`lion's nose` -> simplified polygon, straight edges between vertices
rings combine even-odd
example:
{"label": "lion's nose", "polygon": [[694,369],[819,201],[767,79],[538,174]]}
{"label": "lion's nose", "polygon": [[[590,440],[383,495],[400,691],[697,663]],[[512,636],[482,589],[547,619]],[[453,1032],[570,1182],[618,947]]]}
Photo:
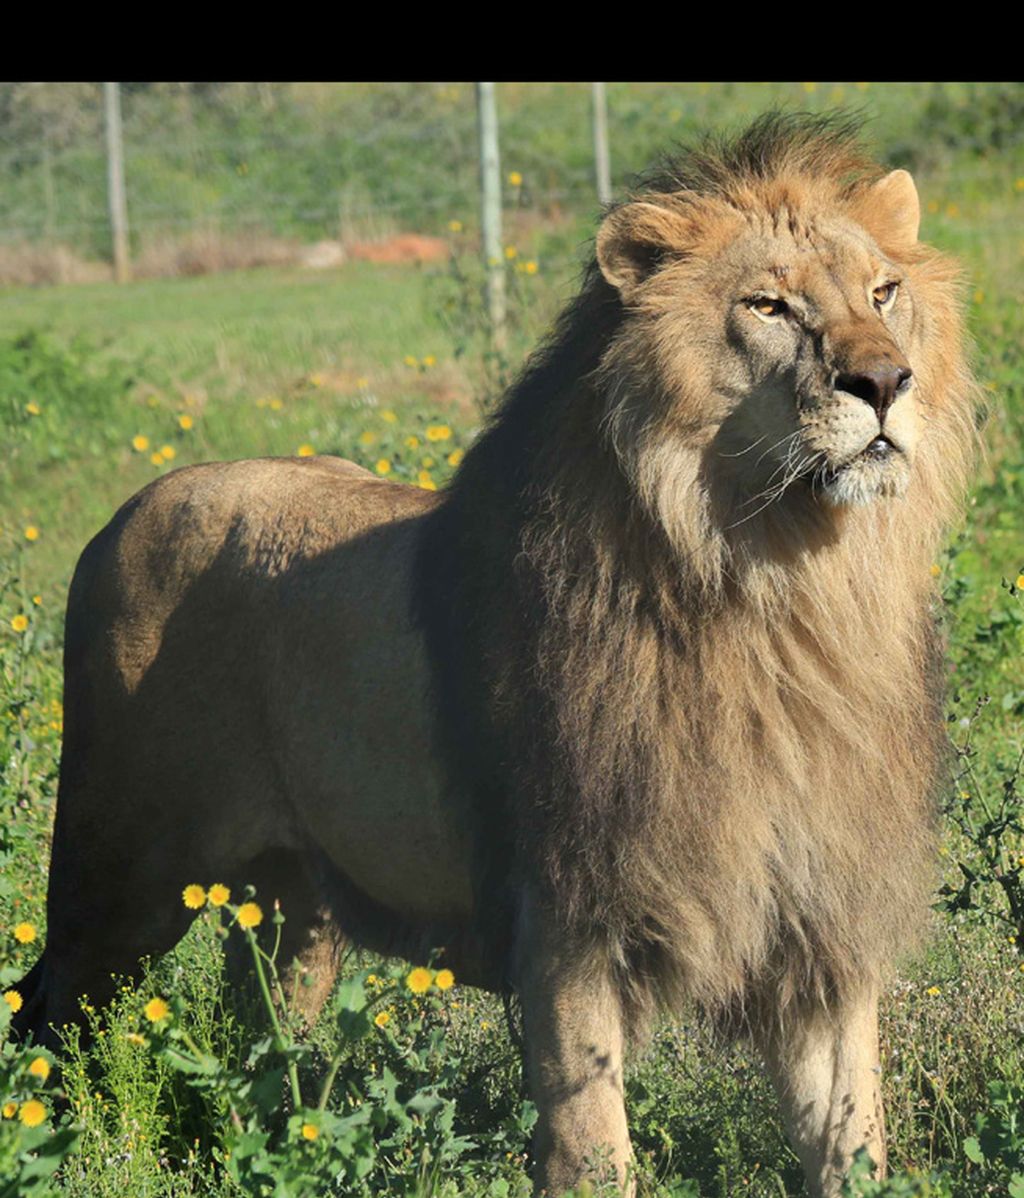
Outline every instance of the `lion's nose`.
{"label": "lion's nose", "polygon": [[908,365],[885,360],[874,363],[859,371],[839,374],[836,381],[836,388],[860,398],[874,409],[881,422],[899,392],[913,375]]}

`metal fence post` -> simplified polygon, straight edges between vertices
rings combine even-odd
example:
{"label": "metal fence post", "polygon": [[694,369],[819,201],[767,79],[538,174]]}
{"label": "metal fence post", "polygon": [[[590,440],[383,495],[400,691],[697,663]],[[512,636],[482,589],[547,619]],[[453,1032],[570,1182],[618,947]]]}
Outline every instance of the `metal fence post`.
{"label": "metal fence post", "polygon": [[501,183],[498,141],[498,127],[493,83],[477,82],[477,98],[480,162],[482,241],[487,283],[487,303],[492,345],[499,353],[506,348],[506,310],[505,279],[501,232]]}

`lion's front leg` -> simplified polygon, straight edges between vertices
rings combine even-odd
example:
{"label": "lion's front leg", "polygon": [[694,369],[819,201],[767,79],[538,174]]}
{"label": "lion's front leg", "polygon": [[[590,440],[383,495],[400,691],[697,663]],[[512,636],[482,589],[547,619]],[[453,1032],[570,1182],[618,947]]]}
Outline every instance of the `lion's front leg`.
{"label": "lion's front leg", "polygon": [[879,1060],[877,1018],[877,995],[873,988],[845,1000],[835,1011],[793,1012],[783,1029],[759,1039],[782,1106],[787,1130],[803,1166],[811,1198],[832,1198],[840,1194],[842,1179],[858,1149],[866,1146],[880,1177],[885,1174],[886,1157]]}
{"label": "lion's front leg", "polygon": [[610,1173],[625,1185],[631,1154],[623,1097],[623,1029],[619,999],[607,964],[574,952],[572,944],[561,937],[550,916],[532,902],[522,916],[518,968],[525,1041],[525,1065],[531,1094],[539,1113],[534,1140],[535,1190],[555,1196],[577,1185],[583,1177],[607,1178]]}

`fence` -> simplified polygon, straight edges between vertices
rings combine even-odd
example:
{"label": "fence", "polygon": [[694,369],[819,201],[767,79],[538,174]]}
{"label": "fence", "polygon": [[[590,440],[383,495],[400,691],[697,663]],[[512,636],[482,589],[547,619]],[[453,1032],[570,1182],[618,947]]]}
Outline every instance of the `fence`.
{"label": "fence", "polygon": [[[119,234],[112,230],[110,181],[117,144],[122,145],[129,252],[137,273],[161,273],[289,259],[297,246],[328,238],[348,243],[400,230],[444,235],[453,221],[475,232],[479,224],[480,188],[477,95],[474,84],[413,84],[127,83],[109,86],[120,103],[123,131],[119,140],[111,131],[111,92],[100,83],[0,84],[0,282],[109,276]],[[613,84],[605,88],[605,187],[616,189],[674,140],[726,122],[734,124],[775,104],[817,109],[839,105],[860,106],[874,119],[870,130],[883,156],[929,175],[945,204],[963,182],[943,172],[971,157],[971,187],[1001,187],[1024,135],[1024,88],[1019,84]],[[589,84],[500,84],[495,85],[502,165],[501,203],[506,218],[526,229],[531,219],[591,221],[600,206],[595,128],[594,88]],[[575,261],[571,235],[552,256],[565,266]]]}

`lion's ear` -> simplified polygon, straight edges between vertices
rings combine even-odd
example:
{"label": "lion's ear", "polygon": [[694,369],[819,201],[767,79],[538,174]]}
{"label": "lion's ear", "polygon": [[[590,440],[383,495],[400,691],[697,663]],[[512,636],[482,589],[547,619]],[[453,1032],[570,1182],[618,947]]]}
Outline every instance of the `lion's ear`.
{"label": "lion's ear", "polygon": [[877,232],[880,240],[905,245],[911,245],[917,242],[920,222],[920,205],[917,190],[911,175],[905,170],[897,169],[884,176],[870,187],[861,199],[861,209],[864,224]]}
{"label": "lion's ear", "polygon": [[634,201],[611,212],[599,228],[596,245],[597,261],[605,279],[620,291],[625,298],[658,268],[666,258],[682,252],[689,240],[690,224],[686,217],[678,211],[652,203]]}

